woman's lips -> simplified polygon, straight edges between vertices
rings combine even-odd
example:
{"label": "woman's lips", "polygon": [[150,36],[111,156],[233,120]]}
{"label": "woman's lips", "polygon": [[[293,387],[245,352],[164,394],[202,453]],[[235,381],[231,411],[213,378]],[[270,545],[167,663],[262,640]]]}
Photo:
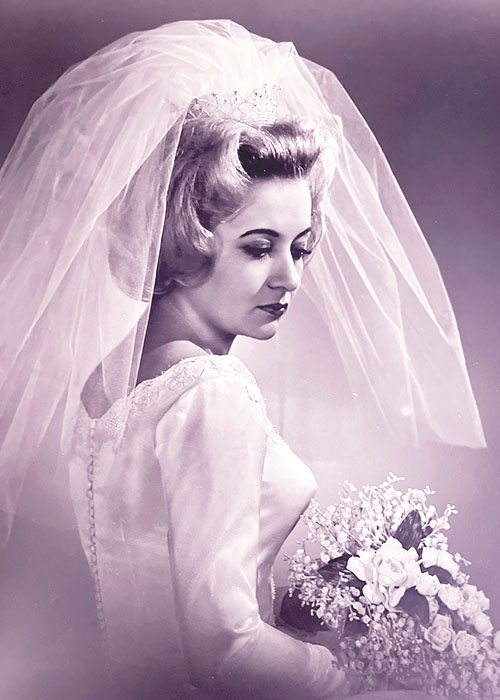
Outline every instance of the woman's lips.
{"label": "woman's lips", "polygon": [[288,304],[274,303],[272,304],[264,305],[257,307],[260,309],[271,315],[276,318],[280,317],[287,311]]}

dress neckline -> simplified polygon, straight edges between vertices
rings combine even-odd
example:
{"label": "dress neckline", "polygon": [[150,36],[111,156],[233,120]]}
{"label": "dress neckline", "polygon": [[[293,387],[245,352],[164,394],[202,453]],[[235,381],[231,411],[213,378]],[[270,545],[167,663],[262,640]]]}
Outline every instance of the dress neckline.
{"label": "dress neckline", "polygon": [[212,353],[203,355],[198,355],[182,358],[155,376],[144,380],[137,384],[125,398],[131,398],[145,386],[149,386],[161,381],[168,379],[171,375],[181,371],[184,366],[192,364],[207,362],[215,366],[221,361],[223,365],[226,360],[236,368],[248,371],[242,360],[233,355],[217,355]]}
{"label": "dress neckline", "polygon": [[91,420],[98,423],[112,412],[116,411],[118,407],[128,403],[132,403],[144,392],[157,384],[161,385],[184,371],[186,367],[193,366],[199,363],[215,367],[222,365],[226,365],[239,373],[253,377],[248,369],[241,359],[234,355],[222,355],[208,354],[204,355],[197,355],[183,358],[153,377],[143,380],[138,384],[125,396],[119,398],[109,406],[107,410],[99,417],[91,417],[82,401],[81,405],[86,416]]}

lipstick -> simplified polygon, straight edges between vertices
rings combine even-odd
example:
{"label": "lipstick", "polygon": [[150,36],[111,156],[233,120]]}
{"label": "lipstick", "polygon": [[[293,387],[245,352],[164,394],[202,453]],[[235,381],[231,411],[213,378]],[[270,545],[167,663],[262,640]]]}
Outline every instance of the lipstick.
{"label": "lipstick", "polygon": [[257,307],[269,314],[275,318],[281,317],[287,310],[288,304],[276,303],[265,305]]}

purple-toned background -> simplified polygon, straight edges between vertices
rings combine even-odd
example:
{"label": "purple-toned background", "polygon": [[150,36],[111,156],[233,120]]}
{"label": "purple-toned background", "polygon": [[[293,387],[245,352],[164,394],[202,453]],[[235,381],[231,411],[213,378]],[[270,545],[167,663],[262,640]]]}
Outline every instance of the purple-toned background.
{"label": "purple-toned background", "polygon": [[[141,0],[129,3],[115,0],[0,0],[0,120],[0,160],[5,156],[32,102],[70,65],[125,33],[180,19],[228,18],[244,24],[249,30],[279,40],[293,41],[302,55],[331,68],[337,74],[377,136],[441,266],[461,330],[463,343],[489,446],[487,452],[443,447],[424,454],[432,463],[433,486],[439,503],[454,502],[460,511],[451,534],[451,546],[473,561],[472,578],[492,596],[492,618],[500,628],[500,593],[496,593],[500,564],[497,547],[500,539],[499,491],[500,437],[498,427],[500,408],[500,369],[498,355],[500,336],[500,248],[498,196],[500,177],[500,48],[500,3],[496,0],[277,0]],[[427,472],[422,475],[421,486],[427,482]],[[412,485],[420,483],[416,473]]]}

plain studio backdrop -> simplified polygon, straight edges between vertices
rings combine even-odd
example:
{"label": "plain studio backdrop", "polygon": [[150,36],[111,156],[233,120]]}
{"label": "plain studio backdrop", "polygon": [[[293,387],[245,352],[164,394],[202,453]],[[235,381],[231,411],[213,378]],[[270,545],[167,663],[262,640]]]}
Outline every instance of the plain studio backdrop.
{"label": "plain studio backdrop", "polygon": [[[334,70],[376,135],[440,265],[458,321],[470,375],[484,425],[488,450],[425,445],[419,450],[390,450],[361,464],[318,470],[319,500],[325,506],[334,501],[338,487],[348,477],[359,485],[380,482],[390,470],[405,477],[407,486],[422,487],[428,484],[436,491],[435,505],[455,504],[460,512],[453,519],[449,547],[473,562],[469,570],[473,581],[492,598],[491,611],[495,627],[500,627],[499,556],[500,438],[498,427],[500,408],[500,281],[500,223],[498,184],[500,180],[500,58],[500,0],[134,0],[86,0],[0,0],[0,160],[5,157],[33,101],[69,66],[126,33],[181,19],[230,18],[254,32],[279,41],[293,41],[301,55]],[[286,566],[278,561],[278,584],[286,581]],[[284,551],[293,552],[300,530],[285,545]]]}

